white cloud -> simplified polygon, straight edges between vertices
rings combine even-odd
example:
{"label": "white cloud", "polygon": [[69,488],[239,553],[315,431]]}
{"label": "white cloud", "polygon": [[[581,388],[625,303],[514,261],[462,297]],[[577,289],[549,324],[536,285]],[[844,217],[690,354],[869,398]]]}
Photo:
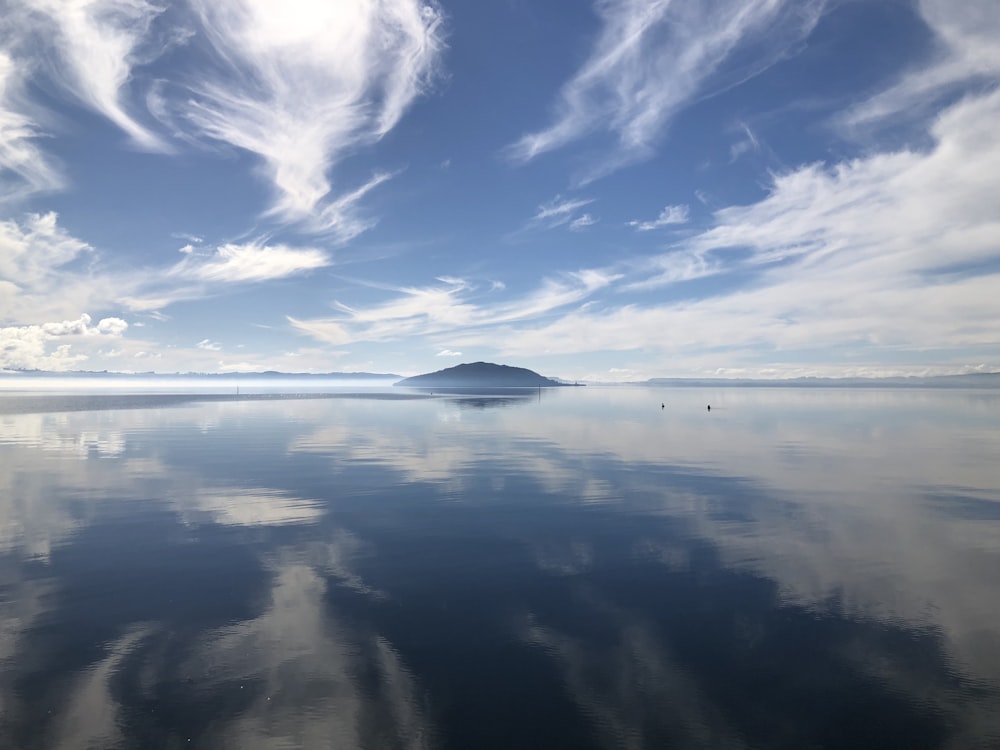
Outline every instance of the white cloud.
{"label": "white cloud", "polygon": [[243,244],[229,243],[201,253],[195,248],[169,269],[145,269],[117,279],[117,300],[130,310],[152,313],[181,301],[204,298],[228,285],[265,282],[302,274],[331,264],[331,259],[325,251],[315,248],[296,248],[280,244],[268,245],[258,241],[251,241]]}
{"label": "white cloud", "polygon": [[598,222],[590,213],[578,213],[580,209],[593,203],[594,199],[584,198],[568,199],[558,195],[551,200],[538,206],[535,214],[525,226],[515,234],[532,229],[554,229],[560,227],[566,227],[573,231],[580,231]]}
{"label": "white cloud", "polygon": [[44,214],[28,214],[17,220],[0,221],[0,320],[8,324],[32,325],[39,322],[78,315],[80,310],[93,310],[97,312],[113,312],[122,307],[118,302],[136,283],[135,278],[103,273],[94,269],[101,259],[91,246],[71,235],[59,225],[57,214],[51,212]]}
{"label": "white cloud", "polygon": [[[42,135],[37,124],[29,114],[30,109],[25,94],[22,72],[15,64],[10,55],[0,49],[0,202],[21,200],[35,193],[61,189],[64,185],[64,180],[47,155],[34,142]],[[0,20],[0,33],[4,30]]]}
{"label": "white cloud", "polygon": [[37,28],[22,29],[22,33],[31,33],[31,44],[46,44],[41,54],[54,56],[60,63],[49,66],[50,72],[67,93],[107,118],[129,135],[136,144],[145,149],[159,151],[168,149],[163,140],[151,130],[139,122],[129,110],[126,93],[135,67],[155,57],[156,53],[146,46],[151,25],[164,8],[142,0],[24,0],[21,4],[32,12],[25,17],[38,24]]}
{"label": "white cloud", "polygon": [[88,331],[88,327],[91,321],[91,317],[84,313],[79,319],[72,321],[67,321],[48,323],[42,325],[43,332],[49,336],[55,337],[73,335],[86,335]]}
{"label": "white cloud", "polygon": [[638,231],[649,231],[672,225],[683,224],[687,222],[689,218],[689,207],[686,205],[666,205],[655,220],[647,221],[633,220],[628,222],[628,226],[632,226]]}
{"label": "white cloud", "polygon": [[0,328],[0,369],[9,370],[44,370],[61,371],[69,369],[86,357],[82,355],[73,355],[68,344],[49,349],[47,345],[50,338],[43,330],[41,326],[15,326]]}
{"label": "white cloud", "polygon": [[[100,320],[97,326],[91,326],[91,317],[84,312],[78,319],[45,323],[40,325],[10,326],[0,328],[0,370],[35,370],[64,371],[75,367],[89,358],[86,352],[93,349],[87,340],[103,340],[120,337],[129,325],[119,318],[107,318]],[[84,345],[85,351],[73,350],[74,344]],[[61,339],[72,339],[71,343],[56,343]]]}
{"label": "white cloud", "polygon": [[[53,88],[108,118],[144,150],[170,152],[180,142],[201,146],[221,142],[259,156],[262,173],[274,187],[274,200],[265,214],[344,241],[368,229],[375,221],[360,215],[358,204],[371,191],[394,175],[382,169],[352,188],[333,190],[329,174],[344,157],[378,141],[394,128],[413,101],[430,88],[444,48],[441,15],[432,0],[353,0],[335,3],[294,0],[277,5],[267,0],[191,0],[190,8],[176,9],[144,0],[10,0],[0,24],[0,199],[63,186],[62,179],[33,143],[39,132],[25,95],[26,81]],[[167,77],[152,79],[149,65],[175,45],[198,44],[197,54],[186,55]]]}
{"label": "white cloud", "polygon": [[128,323],[120,318],[107,318],[101,319],[96,327],[90,325],[92,319],[89,314],[84,313],[77,320],[46,323],[41,326],[42,331],[49,337],[101,335],[116,337],[121,336],[128,327]]}
{"label": "white cloud", "polygon": [[[87,309],[112,312],[115,308],[152,313],[179,301],[203,298],[233,284],[260,283],[308,272],[331,264],[328,252],[315,248],[297,248],[279,244],[269,245],[259,241],[226,244],[216,248],[202,247],[183,253],[180,261],[167,268],[146,267],[128,271],[112,270],[102,264],[100,255],[88,244],[74,237],[59,225],[57,215],[51,212],[46,214],[28,214],[20,220],[0,221],[0,321],[26,325],[75,314],[77,310]],[[120,322],[101,322],[109,333]]]}
{"label": "white cloud", "polygon": [[256,282],[286,277],[329,265],[331,261],[324,251],[312,248],[294,248],[283,245],[267,245],[252,242],[243,244],[228,244],[220,246],[207,258],[201,255],[189,254],[168,272],[173,276],[207,282]]}
{"label": "white cloud", "polygon": [[646,260],[640,267],[644,272],[638,280],[634,280],[621,287],[623,291],[641,291],[669,285],[722,273],[728,268],[722,261],[708,256],[704,253],[680,248]]}
{"label": "white cloud", "polygon": [[267,0],[192,0],[206,36],[226,68],[194,84],[194,96],[179,103],[185,108],[184,117],[203,136],[236,146],[259,156],[277,194],[270,213],[288,221],[304,221],[315,229],[349,237],[360,229],[349,210],[363,194],[388,177],[380,174],[361,188],[331,200],[328,171],[349,152],[378,140],[393,128],[410,104],[427,89],[443,48],[439,13],[432,5],[416,0],[388,0],[384,2],[313,2],[294,0],[277,5]]}
{"label": "white cloud", "polygon": [[287,320],[296,330],[321,342],[338,346],[352,342],[359,338],[349,330],[347,326],[335,319],[321,319],[301,320],[288,315]]}
{"label": "white cloud", "polygon": [[221,350],[222,346],[218,342],[214,342],[208,339],[203,339],[195,345],[200,349],[211,351],[217,351]]}
{"label": "white cloud", "polygon": [[[616,140],[612,155],[588,179],[622,165],[649,157],[671,119],[693,99],[760,72],[781,59],[791,45],[809,35],[826,4],[821,0],[721,0],[711,3],[695,0],[627,0],[623,2],[596,2],[602,28],[589,58],[562,89],[556,102],[554,122],[543,130],[523,136],[507,150],[515,161],[524,162],[595,133],[607,133]],[[769,38],[760,55],[739,69],[726,69],[731,57],[748,43],[765,35]]]}
{"label": "white cloud", "polygon": [[1000,295],[1000,208],[993,196],[1000,195],[1000,146],[993,131],[1000,120],[1000,89],[967,98],[943,111],[930,129],[935,146],[925,151],[907,149],[873,155],[828,167],[811,164],[775,178],[768,196],[755,204],[725,208],[715,213],[715,226],[684,241],[645,268],[646,278],[627,277],[624,290],[674,284],[714,274],[727,281],[708,296],[681,296],[657,304],[578,309],[545,323],[469,331],[450,339],[454,345],[495,347],[502,355],[570,354],[599,351],[659,351],[666,357],[697,357],[732,369],[769,355],[776,362],[848,352],[856,360],[889,363],[903,353],[957,366],[995,359],[1000,342]]}
{"label": "white cloud", "polygon": [[20,288],[31,288],[41,283],[51,275],[54,270],[69,263],[83,253],[92,250],[87,244],[74,238],[58,225],[58,217],[53,211],[45,214],[28,214],[21,223],[11,220],[0,222],[0,279],[12,282]]}
{"label": "white cloud", "polygon": [[994,0],[919,0],[916,7],[927,26],[936,35],[937,47],[933,59],[924,66],[907,70],[895,84],[845,113],[840,122],[850,128],[894,123],[900,117],[924,116],[935,111],[943,96],[956,93],[976,84],[995,85],[1000,69],[1000,46],[996,43],[1000,34],[1000,17]]}
{"label": "white cloud", "polygon": [[551,229],[571,223],[579,209],[594,202],[593,199],[565,199],[558,195],[550,201],[539,206],[537,211],[531,220],[531,225],[540,226]]}
{"label": "white cloud", "polygon": [[352,308],[341,303],[335,303],[343,315],[330,319],[300,320],[289,316],[288,321],[301,332],[324,342],[341,345],[357,341],[376,341],[395,340],[405,336],[429,335],[444,332],[452,333],[474,328],[486,328],[502,324],[535,319],[572,304],[580,302],[619,279],[620,275],[601,269],[585,269],[544,280],[538,288],[520,297],[497,301],[494,296],[498,290],[495,286],[483,293],[484,301],[479,302],[480,290],[461,279],[449,279],[440,286],[399,288],[395,290],[399,295],[381,304],[363,309]]}
{"label": "white cloud", "polygon": [[751,129],[746,123],[739,123],[739,129],[741,133],[741,138],[730,147],[730,163],[735,161],[745,154],[750,153],[759,153],[762,149],[762,145],[760,141]]}
{"label": "white cloud", "polygon": [[449,349],[442,349],[434,356],[441,357],[461,357],[463,352],[457,351],[453,351]]}

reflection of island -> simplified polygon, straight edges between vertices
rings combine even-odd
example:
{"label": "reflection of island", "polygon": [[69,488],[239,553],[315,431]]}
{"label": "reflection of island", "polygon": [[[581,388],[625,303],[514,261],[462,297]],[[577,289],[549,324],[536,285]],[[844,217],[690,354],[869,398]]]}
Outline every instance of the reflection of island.
{"label": "reflection of island", "polygon": [[[534,391],[525,391],[525,389],[443,389],[439,392],[449,396],[451,401],[461,409],[481,410],[512,407],[536,403]],[[516,390],[516,394],[510,392]],[[495,391],[503,391],[499,393]]]}
{"label": "reflection of island", "polygon": [[483,362],[462,364],[439,371],[406,378],[395,383],[396,386],[442,389],[489,389],[494,392],[499,389],[536,388],[565,386],[569,384],[545,377],[529,369]]}

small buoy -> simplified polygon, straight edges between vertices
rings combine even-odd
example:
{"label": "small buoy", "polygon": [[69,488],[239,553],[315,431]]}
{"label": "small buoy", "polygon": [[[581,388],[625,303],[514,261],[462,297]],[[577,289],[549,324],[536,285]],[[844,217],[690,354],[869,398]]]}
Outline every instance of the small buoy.
{"label": "small buoy", "polygon": [[709,404],[707,407],[708,412],[709,411],[711,411],[711,407]]}
{"label": "small buoy", "polygon": [[663,403],[661,403],[661,409],[664,409],[665,408],[665,404]]}

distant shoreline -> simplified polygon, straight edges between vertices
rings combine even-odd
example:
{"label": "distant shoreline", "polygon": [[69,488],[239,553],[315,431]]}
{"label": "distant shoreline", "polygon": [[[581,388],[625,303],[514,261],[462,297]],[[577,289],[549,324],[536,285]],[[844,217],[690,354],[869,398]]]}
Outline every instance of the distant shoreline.
{"label": "distant shoreline", "polygon": [[1000,388],[1000,373],[977,373],[958,375],[886,377],[882,378],[823,378],[813,377],[782,379],[672,378],[655,378],[644,381],[628,382],[619,384],[661,387],[735,387],[768,388],[827,388],[831,387],[890,388]]}
{"label": "distant shoreline", "polygon": [[410,378],[388,373],[287,373],[271,371],[247,373],[139,373],[72,371],[65,372],[0,370],[0,390],[27,385],[56,384],[67,381],[94,386],[137,385],[145,383],[211,383],[214,388],[256,383],[298,383],[315,387],[325,384],[338,384],[362,387],[387,387],[395,385],[423,390],[445,390],[466,391],[484,388],[510,388],[519,389],[596,386],[621,387],[689,388],[694,387],[803,388],[1000,388],[1000,372],[929,376],[894,376],[882,378],[830,378],[808,377],[779,379],[729,378],[655,378],[639,381],[568,381],[547,379],[548,383],[529,385],[484,382],[455,385],[442,382],[426,385],[416,383]]}

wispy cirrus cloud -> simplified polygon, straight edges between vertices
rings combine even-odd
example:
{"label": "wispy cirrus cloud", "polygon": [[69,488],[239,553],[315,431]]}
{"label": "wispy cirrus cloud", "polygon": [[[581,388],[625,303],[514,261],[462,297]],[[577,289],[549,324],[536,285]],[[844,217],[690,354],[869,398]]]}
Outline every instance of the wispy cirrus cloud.
{"label": "wispy cirrus cloud", "polygon": [[937,110],[944,96],[960,93],[970,87],[995,86],[1000,75],[1000,46],[995,42],[1000,35],[1000,15],[993,0],[919,0],[915,6],[921,17],[935,36],[938,44],[932,59],[922,66],[910,68],[891,86],[845,112],[838,121],[849,129],[892,124],[900,116],[906,119],[926,116]]}
{"label": "wispy cirrus cloud", "polygon": [[27,214],[21,222],[13,220],[0,222],[0,279],[21,287],[31,287],[41,282],[56,269],[72,261],[82,254],[93,250],[88,244],[72,236],[58,224],[58,215],[52,211],[45,214]]}
{"label": "wispy cirrus cloud", "polygon": [[[525,135],[506,150],[512,160],[522,163],[596,133],[609,136],[615,141],[608,155],[583,181],[588,181],[619,167],[649,157],[672,118],[692,100],[759,73],[782,58],[790,47],[810,34],[825,7],[825,0],[719,0],[707,3],[702,0],[597,0],[595,8],[600,20],[600,32],[588,59],[559,92],[552,124],[541,130]],[[767,35],[767,44],[756,47],[749,61],[728,69],[733,54]]]}
{"label": "wispy cirrus cloud", "polygon": [[78,314],[80,309],[111,312],[118,310],[153,312],[180,301],[206,297],[236,285],[260,283],[306,273],[330,265],[332,260],[328,252],[318,248],[268,244],[261,240],[217,246],[184,246],[180,260],[171,266],[139,268],[124,270],[106,262],[93,247],[73,236],[60,225],[56,213],[28,214],[18,220],[0,221],[0,320],[29,326],[58,317]]}
{"label": "wispy cirrus cloud", "polygon": [[362,187],[331,199],[330,169],[350,151],[380,139],[393,128],[413,101],[429,87],[443,48],[440,12],[431,4],[414,0],[376,2],[274,4],[268,0],[191,0],[207,38],[223,66],[191,85],[194,95],[183,102],[185,120],[202,136],[227,143],[258,155],[276,192],[270,214],[344,237],[354,236],[360,226],[349,215],[349,207],[368,190],[388,178],[379,174]]}
{"label": "wispy cirrus cloud", "polygon": [[[394,175],[381,169],[352,187],[334,186],[330,174],[344,157],[374,143],[393,129],[411,104],[431,87],[444,47],[442,15],[432,0],[397,0],[333,3],[300,1],[278,5],[266,0],[195,0],[173,7],[142,0],[9,0],[0,25],[0,180],[15,176],[22,184],[0,185],[3,194],[64,187],[62,179],[36,145],[39,129],[24,94],[26,80],[54,86],[63,96],[97,112],[125,132],[136,146],[146,151],[171,152],[183,145],[227,144],[259,157],[260,171],[273,187],[273,200],[264,215],[344,242],[368,229],[376,221],[360,211],[362,198]],[[154,64],[175,46],[191,44],[193,53],[154,73]]]}
{"label": "wispy cirrus cloud", "polygon": [[512,299],[494,300],[489,297],[499,291],[495,286],[484,292],[462,279],[441,279],[438,286],[396,288],[397,296],[383,303],[365,308],[355,308],[339,303],[334,304],[342,314],[332,318],[303,320],[289,316],[288,320],[297,330],[318,340],[337,345],[360,341],[387,341],[409,336],[435,335],[444,332],[455,333],[466,330],[537,319],[559,309],[585,300],[597,291],[607,287],[620,278],[618,274],[599,269],[585,269],[545,280],[537,289]]}
{"label": "wispy cirrus cloud", "polygon": [[49,66],[48,72],[67,94],[107,118],[125,132],[141,148],[153,151],[169,150],[166,142],[150,128],[140,122],[128,100],[127,89],[135,67],[156,57],[159,51],[151,48],[150,26],[165,8],[143,0],[21,0],[13,4],[28,11],[19,17],[27,24],[20,30],[27,43],[43,45],[44,53],[59,62]]}
{"label": "wispy cirrus cloud", "polygon": [[[216,295],[239,285],[258,284],[308,272],[332,263],[327,252],[314,248],[299,248],[255,242],[189,249],[178,263],[164,268],[148,267],[125,271],[104,263],[98,252],[60,227],[56,213],[26,215],[21,221],[0,221],[0,320],[7,324],[0,328],[0,368],[63,371],[76,368],[94,357],[160,358],[156,342],[121,340],[112,354],[104,340],[123,338],[130,327],[121,312],[140,312],[164,320],[158,311],[177,303]],[[185,369],[185,362],[200,362],[206,370],[225,369],[222,362],[205,362],[197,355],[221,350],[221,345],[206,338],[187,351],[171,353],[178,369]],[[95,325],[90,314],[78,312],[82,308],[105,314]],[[312,361],[330,360],[330,355],[311,357]]]}
{"label": "wispy cirrus cloud", "polygon": [[90,245],[74,237],[59,225],[57,214],[50,212],[45,214],[27,214],[19,220],[0,221],[0,319],[8,323],[34,324],[41,320],[78,315],[80,310],[93,310],[103,305],[111,294],[111,284],[102,284],[99,278],[91,278],[80,261],[92,260],[95,253]]}
{"label": "wispy cirrus cloud", "polygon": [[689,218],[689,207],[686,205],[666,205],[655,220],[633,220],[628,222],[628,226],[634,227],[638,231],[645,232],[672,225],[685,224]]}
{"label": "wispy cirrus cloud", "polygon": [[544,224],[551,227],[563,225],[571,220],[577,210],[592,203],[594,199],[585,199],[565,200],[558,196],[551,201],[541,205],[533,218],[534,222]]}
{"label": "wispy cirrus cloud", "polygon": [[24,91],[24,76],[9,54],[0,49],[0,203],[24,199],[36,193],[59,190],[64,186],[65,180],[51,159],[38,146],[37,141],[43,134],[38,124],[30,113],[33,109]]}
{"label": "wispy cirrus cloud", "polygon": [[[579,210],[593,203],[594,199],[586,198],[568,199],[558,195],[549,201],[538,206],[536,213],[529,222],[528,226],[549,229],[570,225],[570,228],[580,228],[594,222],[588,214],[578,214]],[[574,222],[581,222],[581,218],[585,222],[579,227],[573,227]]]}
{"label": "wispy cirrus cloud", "polygon": [[504,356],[525,356],[542,351],[563,355],[599,351],[660,351],[664,357],[699,357],[702,363],[731,368],[771,355],[776,361],[838,357],[837,351],[883,363],[919,361],[920,357],[959,369],[995,359],[1000,337],[995,323],[1000,317],[1000,209],[992,197],[1000,193],[1000,146],[993,134],[993,123],[1000,121],[999,89],[964,99],[940,113],[927,135],[935,144],[928,150],[906,149],[880,153],[830,166],[812,163],[776,177],[763,201],[717,210],[712,227],[674,244],[671,250],[630,275],[618,288],[627,290],[678,285],[709,274],[731,277],[708,295],[679,295],[663,302],[574,309],[550,319],[465,332],[449,339],[457,347],[491,346]]}
{"label": "wispy cirrus cloud", "polygon": [[723,273],[733,269],[721,260],[704,251],[694,250],[682,246],[644,260],[636,265],[635,273],[631,276],[631,280],[621,286],[621,291],[643,291],[667,286]]}
{"label": "wispy cirrus cloud", "polygon": [[113,299],[128,310],[152,314],[179,302],[204,298],[239,285],[258,284],[299,275],[330,265],[332,261],[327,252],[316,248],[297,248],[281,244],[269,245],[258,240],[244,243],[228,243],[217,247],[181,248],[183,258],[172,266],[164,269],[146,268],[126,274],[114,274],[116,293]]}
{"label": "wispy cirrus cloud", "polygon": [[204,282],[239,283],[266,281],[298,274],[329,265],[331,261],[326,251],[313,248],[295,248],[280,244],[268,245],[258,242],[249,242],[241,244],[232,243],[221,245],[208,254],[190,252],[166,273],[170,276]]}

